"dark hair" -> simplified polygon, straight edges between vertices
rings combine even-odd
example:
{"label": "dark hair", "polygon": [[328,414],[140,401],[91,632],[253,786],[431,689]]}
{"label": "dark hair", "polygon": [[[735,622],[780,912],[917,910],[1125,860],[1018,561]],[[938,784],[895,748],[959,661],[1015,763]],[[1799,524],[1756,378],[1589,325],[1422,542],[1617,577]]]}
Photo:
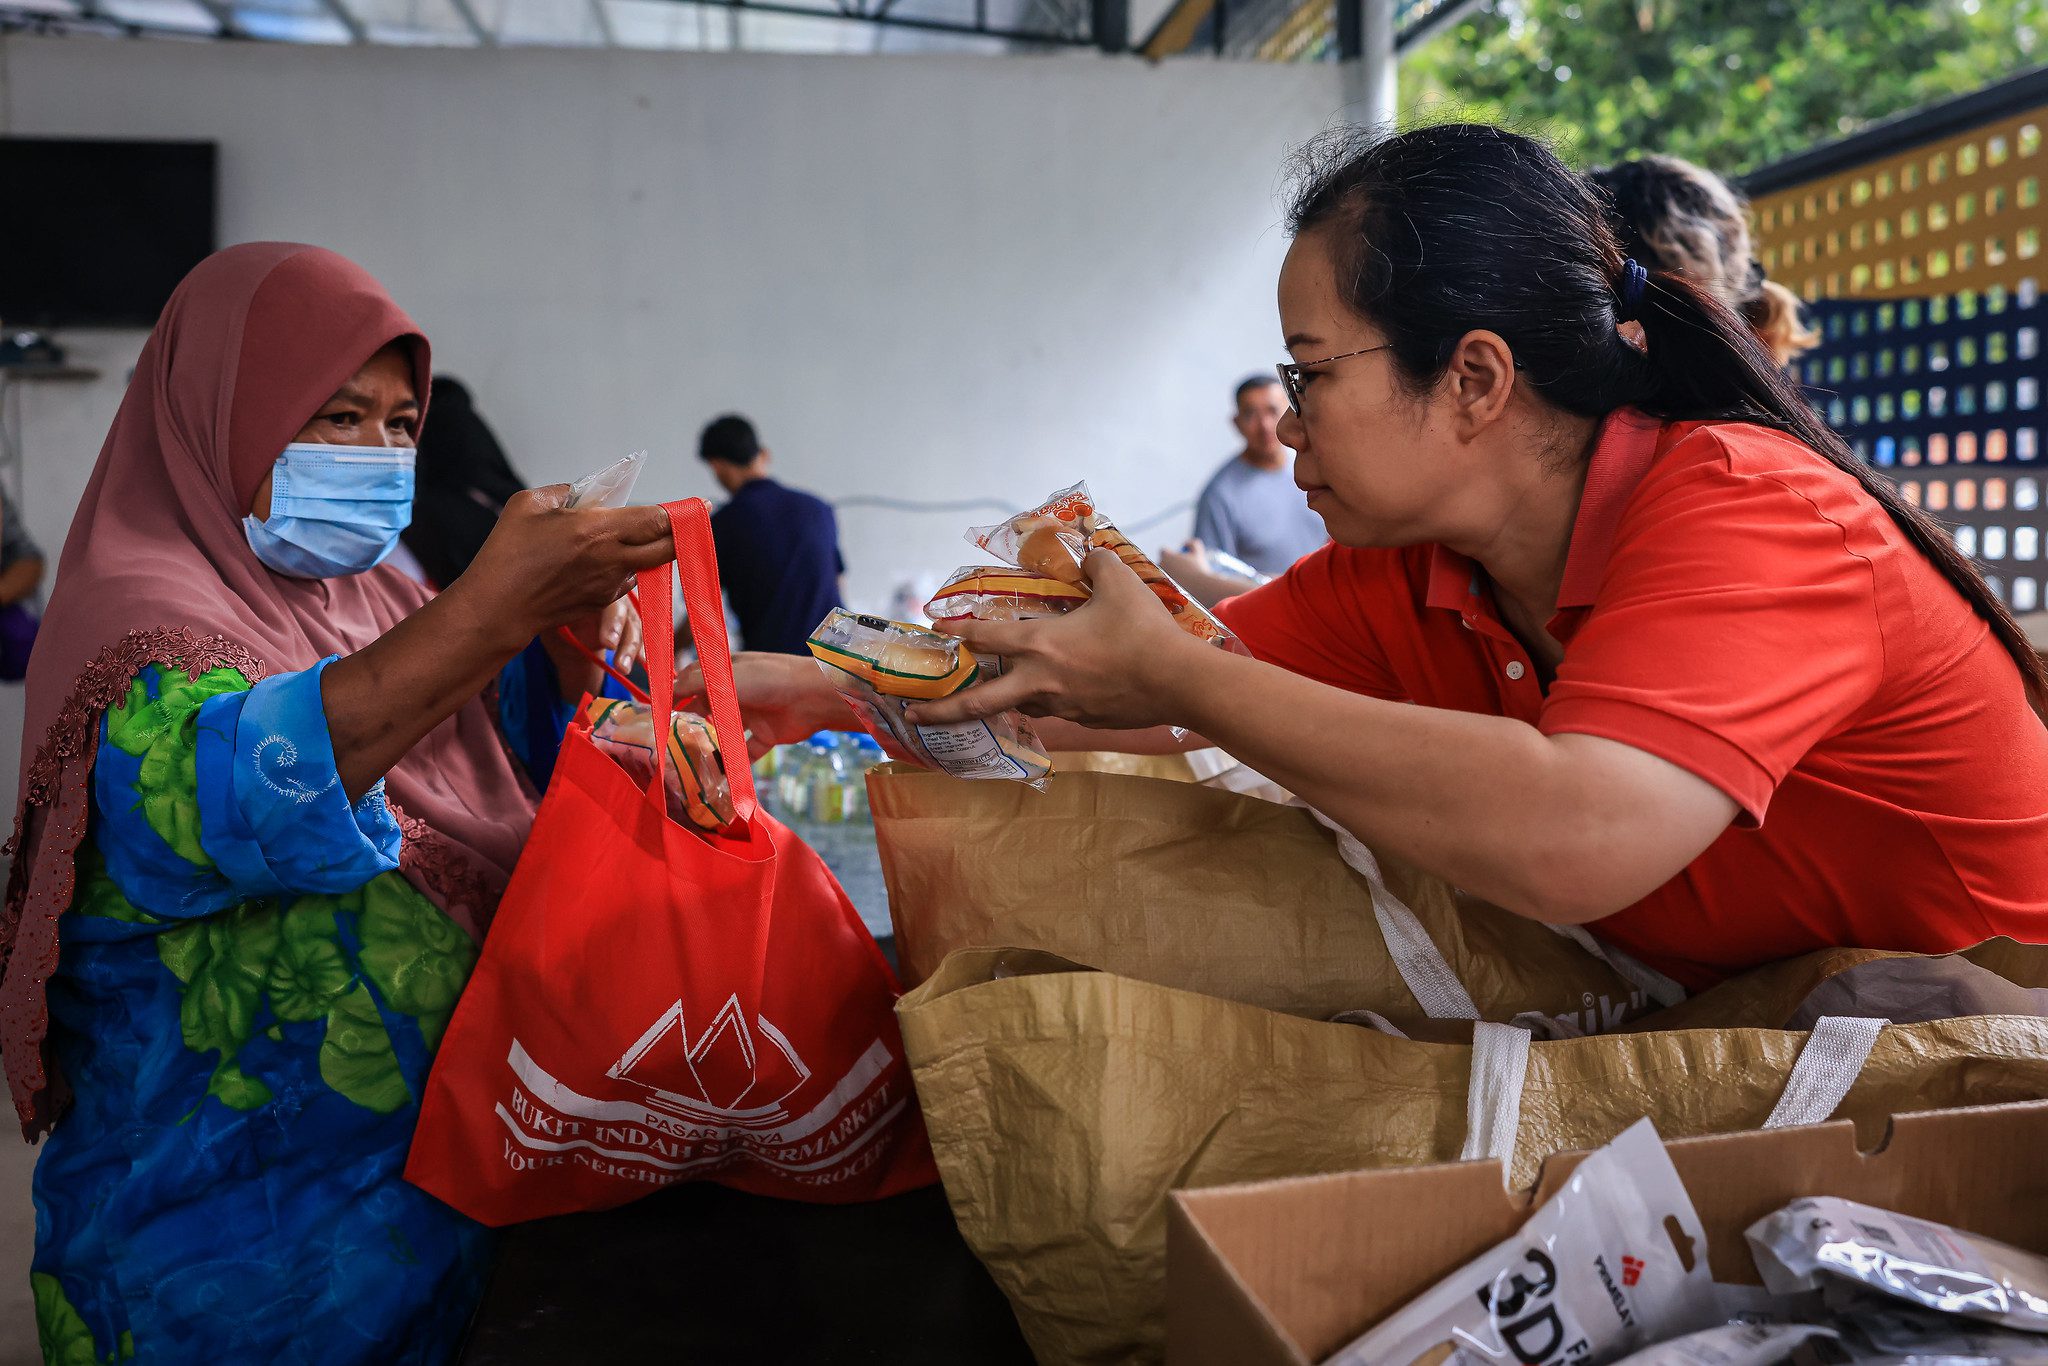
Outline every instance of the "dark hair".
{"label": "dark hair", "polygon": [[467,569],[494,528],[506,502],[528,485],[510,464],[495,435],[476,410],[469,388],[453,377],[438,374],[431,381],[428,417],[417,439],[415,490],[411,522],[400,535],[435,584],[450,585]]}
{"label": "dark hair", "polygon": [[1246,395],[1266,387],[1279,385],[1280,381],[1278,375],[1272,372],[1251,374],[1236,386],[1234,393],[1234,401],[1241,405]]}
{"label": "dark hair", "polygon": [[744,417],[734,414],[718,417],[706,426],[700,436],[699,449],[700,459],[740,466],[749,465],[760,455],[762,448],[752,424]]}
{"label": "dark hair", "polygon": [[1796,295],[1768,280],[1761,264],[1754,259],[1747,200],[1721,177],[1695,164],[1667,155],[1649,155],[1589,172],[1588,179],[1605,195],[1623,251],[1651,270],[1682,274],[1720,299],[1749,323],[1781,363],[1818,344],[1821,338],[1804,324]]}
{"label": "dark hair", "polygon": [[1654,154],[1590,171],[1587,178],[1605,195],[1622,250],[1652,271],[1685,274],[1732,306],[1745,300],[1762,277],[1753,273],[1745,202],[1719,176],[1678,158]]}
{"label": "dark hair", "polygon": [[2048,707],[2048,673],[2010,613],[1938,522],[1914,507],[1824,424],[1741,318],[1682,275],[1653,271],[1636,310],[1647,344],[1641,351],[1619,335],[1616,311],[1625,258],[1598,193],[1531,138],[1482,124],[1445,124],[1392,135],[1353,130],[1325,135],[1298,153],[1289,222],[1294,234],[1329,229],[1337,278],[1348,308],[1380,329],[1406,386],[1419,393],[1441,376],[1461,338],[1475,330],[1494,331],[1510,346],[1522,377],[1544,401],[1586,418],[1633,406],[1661,419],[1750,422],[1786,432],[1851,475],[1984,619],[2016,662],[2037,713]]}

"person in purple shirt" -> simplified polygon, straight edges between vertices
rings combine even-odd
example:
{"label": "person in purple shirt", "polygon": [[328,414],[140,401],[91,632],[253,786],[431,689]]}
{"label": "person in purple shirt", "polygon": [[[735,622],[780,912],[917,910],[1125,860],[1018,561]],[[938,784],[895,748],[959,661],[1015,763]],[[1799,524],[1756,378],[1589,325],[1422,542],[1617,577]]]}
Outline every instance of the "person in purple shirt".
{"label": "person in purple shirt", "polygon": [[769,476],[772,454],[761,445],[753,425],[744,417],[726,414],[707,425],[700,436],[699,453],[730,498],[710,519],[726,595],[737,623],[743,650],[804,655],[809,634],[832,609],[842,605],[839,580],[844,571],[834,513],[828,504],[813,495],[783,486]]}

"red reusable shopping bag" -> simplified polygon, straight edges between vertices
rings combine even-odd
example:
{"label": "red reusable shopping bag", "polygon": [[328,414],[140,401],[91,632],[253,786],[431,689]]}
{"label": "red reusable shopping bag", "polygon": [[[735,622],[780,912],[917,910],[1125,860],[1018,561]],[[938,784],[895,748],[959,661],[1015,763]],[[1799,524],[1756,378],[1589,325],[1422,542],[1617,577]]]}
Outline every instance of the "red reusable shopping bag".
{"label": "red reusable shopping bag", "polygon": [[[614,1207],[673,1182],[707,1179],[750,1192],[830,1204],[873,1199],[929,1184],[937,1179],[891,1005],[901,990],[850,902],[817,854],[757,806],[731,670],[706,503],[668,503],[683,587],[738,820],[733,833],[710,837],[670,819],[659,771],[644,789],[592,743],[581,718],[570,727],[533,830],[431,1070],[405,1176],[459,1211],[494,1226],[566,1212]],[[668,734],[674,684],[671,573],[666,565],[639,578],[657,736]]]}

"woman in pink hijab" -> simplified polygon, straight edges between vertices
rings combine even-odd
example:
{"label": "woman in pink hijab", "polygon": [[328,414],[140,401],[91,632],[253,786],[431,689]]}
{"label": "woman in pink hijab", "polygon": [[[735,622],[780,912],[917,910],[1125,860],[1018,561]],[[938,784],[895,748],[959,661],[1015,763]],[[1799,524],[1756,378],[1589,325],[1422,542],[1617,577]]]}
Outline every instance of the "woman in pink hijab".
{"label": "woman in pink hijab", "polygon": [[217,253],[180,284],[146,346],[70,531],[29,675],[25,772],[0,938],[0,1053],[27,1137],[50,1131],[37,1165],[34,1297],[48,1361],[438,1363],[451,1357],[482,1282],[484,1231],[400,1180],[423,1079],[531,821],[535,794],[502,739],[492,702],[501,671],[539,668],[549,688],[579,694],[587,678],[552,671],[528,645],[567,624],[593,644],[621,644],[620,598],[635,572],[673,557],[658,509],[569,510],[561,487],[518,495],[468,572],[437,598],[382,561],[406,523],[429,376],[427,341],[370,276],[332,252],[261,242]]}

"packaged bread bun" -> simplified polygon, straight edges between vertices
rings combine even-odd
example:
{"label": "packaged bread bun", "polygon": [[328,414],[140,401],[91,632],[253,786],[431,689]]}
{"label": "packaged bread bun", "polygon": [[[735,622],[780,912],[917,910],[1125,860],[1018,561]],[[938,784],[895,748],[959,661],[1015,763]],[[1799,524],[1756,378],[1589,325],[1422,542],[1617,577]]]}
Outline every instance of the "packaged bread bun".
{"label": "packaged bread bun", "polygon": [[[935,624],[968,620],[1007,622],[1038,620],[1061,616],[1088,600],[1089,589],[1013,566],[967,566],[956,571],[925,606],[926,613]],[[1002,677],[1006,665],[1000,657],[984,656],[978,660],[984,678]]]}
{"label": "packaged bread bun", "polygon": [[1089,548],[1084,537],[1056,519],[1039,516],[1020,518],[1014,530],[1017,565],[1036,574],[1074,586],[1086,586],[1082,563]]}
{"label": "packaged bread bun", "polygon": [[945,726],[915,725],[904,715],[915,703],[947,697],[973,684],[982,676],[974,655],[961,641],[923,628],[834,609],[813,633],[807,644],[822,670],[865,727],[892,758],[960,778],[1016,780],[1041,786],[1052,765],[1026,721],[1015,714]]}
{"label": "packaged bread bun", "polygon": [[1091,550],[1109,549],[1130,566],[1161,600],[1183,630],[1199,639],[1223,646],[1234,639],[1211,614],[1123,534],[1096,507],[1085,481],[1053,494],[1043,505],[994,525],[971,529],[968,540],[1009,564],[1086,591],[1082,562]]}
{"label": "packaged bread bun", "polygon": [[985,621],[1025,621],[1061,616],[1089,599],[1088,588],[1022,568],[1006,566],[966,566],[955,571],[924,607],[934,623],[971,619]]}
{"label": "packaged bread bun", "polygon": [[[707,830],[718,830],[732,823],[736,816],[712,722],[698,714],[675,711],[669,741],[669,762],[663,769],[670,818]],[[594,697],[587,703],[584,714],[593,744],[621,765],[640,784],[650,781],[654,770],[654,722],[651,709],[640,703]]]}

